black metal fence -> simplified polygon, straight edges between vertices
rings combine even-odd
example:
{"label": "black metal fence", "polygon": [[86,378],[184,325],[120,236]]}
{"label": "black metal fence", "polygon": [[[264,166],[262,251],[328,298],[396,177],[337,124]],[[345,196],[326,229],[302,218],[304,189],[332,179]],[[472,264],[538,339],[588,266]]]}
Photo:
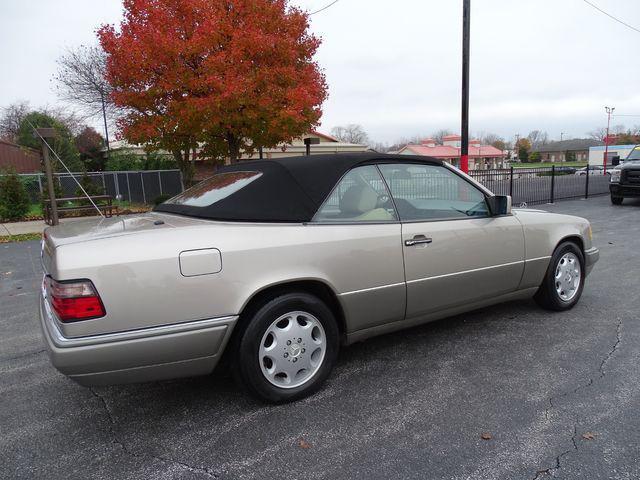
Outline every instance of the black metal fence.
{"label": "black metal fence", "polygon": [[609,193],[609,168],[606,173],[600,168],[587,166],[588,170],[576,170],[565,167],[557,167],[553,166],[538,168],[514,168],[494,170],[473,170],[469,172],[470,176],[498,195],[510,195],[514,205],[552,203],[561,199],[582,198]]}
{"label": "black metal fence", "polygon": [[[183,191],[183,183],[181,174],[179,170],[152,170],[148,171],[125,171],[74,173],[75,178],[82,183],[85,176],[106,195],[110,195],[115,199],[132,203],[153,204],[158,197],[166,195],[173,196]],[[38,203],[46,189],[46,177],[42,174],[20,174],[21,178],[33,203]],[[60,189],[63,195],[67,197],[75,197],[78,191],[78,185],[71,175],[64,173],[54,174],[54,181]]]}

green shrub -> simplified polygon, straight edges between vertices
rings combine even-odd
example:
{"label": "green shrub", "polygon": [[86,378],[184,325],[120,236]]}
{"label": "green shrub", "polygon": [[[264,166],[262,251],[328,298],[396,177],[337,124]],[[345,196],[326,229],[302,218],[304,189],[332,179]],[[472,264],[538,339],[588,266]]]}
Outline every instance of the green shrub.
{"label": "green shrub", "polygon": [[174,157],[170,155],[162,155],[154,152],[148,154],[144,160],[143,165],[144,170],[162,170],[177,169],[178,167],[177,163]]}
{"label": "green shrub", "polygon": [[172,155],[165,155],[151,152],[145,155],[137,154],[131,151],[122,151],[112,152],[105,164],[105,171],[128,171],[151,170],[157,170],[178,169],[177,163]]}
{"label": "green shrub", "polygon": [[0,177],[0,218],[11,221],[20,220],[26,216],[30,209],[30,202],[28,194],[18,175],[13,171],[8,171]]}
{"label": "green shrub", "polygon": [[143,169],[143,157],[130,151],[123,151],[121,152],[111,152],[109,158],[105,164],[105,171],[134,171]]}

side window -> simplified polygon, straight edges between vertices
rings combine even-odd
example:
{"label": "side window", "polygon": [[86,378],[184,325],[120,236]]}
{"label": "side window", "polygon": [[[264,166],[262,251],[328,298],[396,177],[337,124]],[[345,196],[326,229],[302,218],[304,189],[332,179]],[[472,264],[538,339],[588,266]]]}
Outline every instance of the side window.
{"label": "side window", "polygon": [[398,219],[388,192],[377,168],[372,165],[368,165],[351,169],[338,183],[314,217],[313,221],[318,222],[392,222]]}
{"label": "side window", "polygon": [[490,216],[483,193],[471,184],[446,168],[441,166],[417,164],[383,164],[379,166],[384,178],[388,184],[400,217],[401,221],[421,221],[481,217]]}

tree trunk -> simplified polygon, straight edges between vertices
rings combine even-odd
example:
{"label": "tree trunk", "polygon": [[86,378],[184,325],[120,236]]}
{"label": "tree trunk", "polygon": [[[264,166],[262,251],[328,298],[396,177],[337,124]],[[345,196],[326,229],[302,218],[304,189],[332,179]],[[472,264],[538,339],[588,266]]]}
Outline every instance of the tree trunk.
{"label": "tree trunk", "polygon": [[179,150],[175,150],[172,152],[175,159],[181,172],[183,177],[183,181],[186,188],[192,186],[193,182],[194,173],[194,169],[189,159],[189,148],[185,151]]}
{"label": "tree trunk", "polygon": [[229,159],[231,164],[236,163],[240,160],[240,143],[238,139],[232,133],[228,132],[227,135],[227,142],[229,155]]}
{"label": "tree trunk", "polygon": [[108,130],[107,122],[106,107],[105,101],[104,94],[101,93],[102,110],[104,125],[105,135],[105,139],[107,151],[107,159],[111,158],[110,157],[110,146]]}

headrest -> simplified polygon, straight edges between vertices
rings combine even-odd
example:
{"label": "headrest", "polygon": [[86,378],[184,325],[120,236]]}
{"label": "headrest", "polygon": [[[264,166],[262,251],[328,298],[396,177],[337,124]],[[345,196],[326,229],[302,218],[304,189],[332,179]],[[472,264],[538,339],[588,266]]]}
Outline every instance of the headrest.
{"label": "headrest", "polygon": [[371,186],[365,185],[353,185],[341,196],[339,208],[342,213],[350,215],[360,215],[376,208],[378,200],[378,194]]}

